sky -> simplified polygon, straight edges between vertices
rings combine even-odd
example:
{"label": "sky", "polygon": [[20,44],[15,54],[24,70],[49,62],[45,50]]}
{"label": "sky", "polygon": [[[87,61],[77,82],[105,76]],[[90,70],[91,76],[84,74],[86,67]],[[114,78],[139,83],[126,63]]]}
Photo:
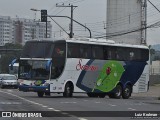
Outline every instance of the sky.
{"label": "sky", "polygon": [[[20,18],[35,19],[36,17],[36,20],[40,19],[40,12],[36,12],[29,10],[32,8],[38,9],[39,10],[43,9],[47,9],[49,15],[63,15],[70,16],[70,8],[60,8],[56,7],[56,3],[61,6],[64,2],[64,5],[69,5],[69,3],[70,3],[77,6],[79,6],[74,9],[74,19],[78,21],[83,24],[86,24],[94,30],[95,30],[95,34],[99,32],[103,34],[105,34],[105,28],[104,30],[106,18],[106,0],[0,0],[0,16],[10,16],[13,18],[19,17]],[[158,28],[147,29],[147,42],[150,46],[150,44],[155,44],[159,43],[160,45],[160,29]],[[148,3],[147,22],[149,24],[159,21],[160,21],[160,13]],[[54,18],[56,21],[68,31],[69,31],[69,25],[70,21],[65,18]],[[56,24],[53,24],[53,32],[55,32],[56,37],[61,35],[60,34],[60,30]],[[74,24],[74,30],[77,31],[84,31],[84,28],[83,28],[76,24]],[[156,0],[149,0],[152,2],[160,9],[160,1]],[[85,34],[88,34],[86,30]]]}

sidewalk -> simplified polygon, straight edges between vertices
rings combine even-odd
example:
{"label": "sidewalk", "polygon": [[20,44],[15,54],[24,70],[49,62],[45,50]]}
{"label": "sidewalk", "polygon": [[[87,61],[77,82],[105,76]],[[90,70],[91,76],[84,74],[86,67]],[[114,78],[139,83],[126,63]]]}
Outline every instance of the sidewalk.
{"label": "sidewalk", "polygon": [[150,87],[148,92],[142,93],[133,93],[132,96],[143,97],[149,97],[158,98],[156,99],[160,98],[160,84],[156,84],[158,85],[150,86]]}

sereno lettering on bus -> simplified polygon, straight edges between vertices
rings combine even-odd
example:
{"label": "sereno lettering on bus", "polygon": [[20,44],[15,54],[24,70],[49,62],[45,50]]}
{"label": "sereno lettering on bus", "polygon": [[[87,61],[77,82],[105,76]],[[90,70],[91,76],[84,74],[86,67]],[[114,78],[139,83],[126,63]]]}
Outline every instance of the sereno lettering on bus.
{"label": "sereno lettering on bus", "polygon": [[88,71],[97,71],[98,70],[98,66],[92,65],[82,65],[82,59],[80,59],[78,65],[77,63],[76,69],[77,71],[81,70]]}

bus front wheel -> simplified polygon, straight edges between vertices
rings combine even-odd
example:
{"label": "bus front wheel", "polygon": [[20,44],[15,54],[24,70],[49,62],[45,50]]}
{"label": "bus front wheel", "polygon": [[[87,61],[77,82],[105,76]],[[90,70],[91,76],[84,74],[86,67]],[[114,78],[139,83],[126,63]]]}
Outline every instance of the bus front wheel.
{"label": "bus front wheel", "polygon": [[130,85],[126,85],[126,86],[123,91],[122,93],[122,97],[123,99],[127,99],[131,96],[132,90],[131,86]]}
{"label": "bus front wheel", "polygon": [[71,83],[67,83],[65,86],[65,89],[63,95],[65,97],[72,97],[73,93],[73,85]]}
{"label": "bus front wheel", "polygon": [[38,97],[43,97],[44,96],[44,92],[37,92]]}

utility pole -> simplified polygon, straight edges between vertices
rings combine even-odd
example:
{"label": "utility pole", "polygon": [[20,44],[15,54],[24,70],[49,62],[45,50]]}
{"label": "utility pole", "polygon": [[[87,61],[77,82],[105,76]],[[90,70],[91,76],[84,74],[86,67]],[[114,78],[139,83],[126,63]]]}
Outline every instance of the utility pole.
{"label": "utility pole", "polygon": [[70,38],[73,38],[73,12],[74,8],[78,7],[79,6],[70,5],[70,4],[66,6],[67,5],[60,5],[56,4],[56,7],[70,7],[71,9],[71,18],[70,31]]}
{"label": "utility pole", "polygon": [[142,27],[141,34],[141,44],[145,44],[146,46],[147,42],[146,40],[147,38],[147,29],[146,31],[147,23],[147,0],[141,0],[141,13],[142,11],[141,16],[141,29]]}

